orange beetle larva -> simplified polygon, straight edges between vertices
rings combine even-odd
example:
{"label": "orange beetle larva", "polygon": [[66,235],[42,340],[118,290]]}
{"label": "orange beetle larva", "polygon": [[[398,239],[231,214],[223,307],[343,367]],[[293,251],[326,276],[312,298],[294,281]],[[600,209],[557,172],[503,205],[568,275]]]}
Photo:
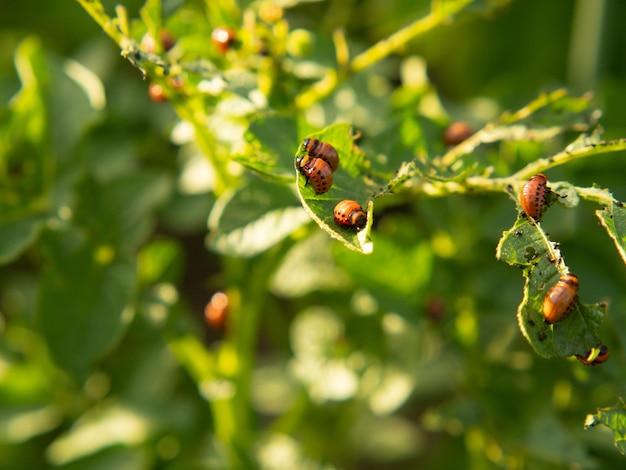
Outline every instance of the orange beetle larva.
{"label": "orange beetle larva", "polygon": [[543,313],[546,323],[552,324],[557,322],[562,319],[570,313],[574,306],[579,286],[579,282],[576,275],[569,273],[558,280],[556,284],[549,289],[543,301]]}
{"label": "orange beetle larva", "polygon": [[333,213],[335,222],[340,225],[351,227],[361,228],[365,226],[367,221],[367,215],[363,210],[361,206],[358,202],[351,200],[343,200],[336,205]]}
{"label": "orange beetle larva", "polygon": [[148,89],[149,96],[152,100],[152,101],[161,103],[167,101],[166,94],[164,88],[160,85],[156,83],[150,83]]}
{"label": "orange beetle larva", "polygon": [[213,327],[221,327],[224,325],[229,306],[229,301],[228,297],[224,292],[218,291],[211,298],[204,311],[206,322]]}
{"label": "orange beetle larva", "polygon": [[232,29],[228,27],[223,26],[216,28],[212,31],[211,37],[213,45],[223,54],[227,53],[226,52],[236,40],[236,32]]}
{"label": "orange beetle larva", "polygon": [[305,156],[296,159],[296,165],[301,173],[307,180],[307,184],[310,181],[316,194],[322,194],[327,192],[331,188],[333,180],[333,176],[331,168],[327,162],[319,158],[313,158],[309,156]]}
{"label": "orange beetle larva", "polygon": [[593,352],[594,354],[593,348],[586,357],[578,355],[575,356],[579,362],[585,365],[592,366],[598,365],[603,363],[607,361],[610,355],[608,347],[605,345],[600,345],[598,355],[593,359],[591,359]]}
{"label": "orange beetle larva", "polygon": [[310,157],[320,158],[328,163],[332,171],[336,171],[339,165],[339,160],[338,153],[332,145],[314,138],[306,138],[302,144]]}
{"label": "orange beetle larva", "polygon": [[452,123],[448,126],[444,132],[443,137],[443,141],[446,146],[452,146],[457,145],[464,141],[474,134],[472,127],[466,122],[462,121],[457,121]]}
{"label": "orange beetle larva", "polygon": [[542,174],[536,174],[529,179],[522,187],[520,193],[520,203],[525,214],[539,222],[546,202],[546,197],[549,191],[547,184],[547,177]]}

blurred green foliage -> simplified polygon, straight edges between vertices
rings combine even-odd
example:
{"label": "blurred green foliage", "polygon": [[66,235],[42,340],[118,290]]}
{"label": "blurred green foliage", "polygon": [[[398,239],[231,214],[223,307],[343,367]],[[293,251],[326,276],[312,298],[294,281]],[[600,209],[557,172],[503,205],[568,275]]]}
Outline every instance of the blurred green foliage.
{"label": "blurred green foliage", "polygon": [[[123,2],[27,0],[4,9],[0,23],[0,99],[0,468],[129,469],[190,469],[619,468],[623,466],[625,341],[624,188],[626,120],[623,19],[626,7],[622,2],[540,0],[331,0],[325,1],[147,0]],[[566,324],[540,327],[557,333],[546,344],[527,330],[537,322],[543,293],[565,265],[579,276],[581,302]],[[342,158],[331,191],[316,196],[293,166],[305,136],[334,143]],[[537,226],[519,215],[518,192],[533,170],[545,171],[558,199]],[[361,232],[335,226],[330,213],[340,199],[357,199],[368,212],[368,225]],[[610,360],[597,367],[585,367],[572,357],[601,341],[610,348]],[[475,133],[457,146],[445,144],[444,129],[454,121],[466,121]],[[230,28],[235,39],[225,47],[211,41],[215,28]],[[161,85],[165,102],[150,100],[149,84]],[[519,272],[493,257],[500,238],[499,259],[523,269]],[[217,303],[216,291],[226,293],[227,305]]]}

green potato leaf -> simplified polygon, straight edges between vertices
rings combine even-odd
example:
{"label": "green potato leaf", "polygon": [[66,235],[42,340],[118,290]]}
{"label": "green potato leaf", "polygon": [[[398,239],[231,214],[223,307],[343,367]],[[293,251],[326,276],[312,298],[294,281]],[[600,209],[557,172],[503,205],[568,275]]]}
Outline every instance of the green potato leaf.
{"label": "green potato leaf", "polygon": [[286,116],[273,115],[260,118],[252,122],[244,137],[248,144],[245,151],[234,156],[234,160],[248,168],[259,173],[264,176],[279,181],[289,182],[293,181],[293,146],[298,140],[298,131],[295,120]]}
{"label": "green potato leaf", "polygon": [[48,246],[49,263],[42,276],[38,300],[37,323],[55,361],[64,369],[80,377],[84,377],[97,359],[103,356],[117,341],[125,325],[123,314],[135,289],[136,267],[133,258],[116,251],[113,246],[101,246],[86,244],[77,248],[68,248],[64,235],[58,235]]}
{"label": "green potato leaf", "polygon": [[16,258],[36,240],[37,236],[44,224],[44,218],[35,216],[28,218],[22,218],[13,222],[5,222],[0,220],[0,228],[2,235],[0,238],[0,264],[4,264],[8,263]]}

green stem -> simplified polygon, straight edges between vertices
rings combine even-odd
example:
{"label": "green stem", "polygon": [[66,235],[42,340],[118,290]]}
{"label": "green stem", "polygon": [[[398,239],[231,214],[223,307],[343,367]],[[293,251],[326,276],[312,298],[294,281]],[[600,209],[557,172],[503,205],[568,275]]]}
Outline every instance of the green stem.
{"label": "green stem", "polygon": [[[527,180],[526,178],[522,179],[513,176],[502,178],[470,177],[461,182],[423,181],[416,191],[433,197],[442,197],[454,194],[504,193],[511,193],[512,190],[516,192]],[[613,203],[617,202],[609,190],[593,187],[580,187],[574,186],[573,188],[581,199],[597,203],[603,206],[610,207]]]}
{"label": "green stem", "polygon": [[527,179],[533,175],[574,160],[605,153],[621,151],[626,149],[626,138],[613,141],[609,141],[593,142],[585,146],[570,149],[571,145],[563,151],[550,157],[536,160],[532,162],[511,176],[513,179]]}
{"label": "green stem", "polygon": [[354,58],[351,62],[349,68],[350,72],[357,73],[371,66],[395,52],[411,40],[427,32],[444,23],[449,21],[451,16],[457,14],[465,7],[473,2],[473,0],[456,0],[458,1],[448,2],[440,8],[434,8],[429,15],[414,22],[379,42]]}
{"label": "green stem", "polygon": [[217,144],[214,137],[206,126],[207,116],[203,109],[195,106],[188,101],[184,103],[173,103],[176,112],[181,119],[187,121],[193,126],[195,134],[195,141],[203,153],[211,163],[215,172],[215,185],[213,191],[216,195],[220,195],[229,185],[230,177],[226,167],[226,163],[216,155],[215,150]]}
{"label": "green stem", "polygon": [[606,189],[604,189],[593,187],[589,188],[583,187],[574,187],[579,197],[586,200],[594,202],[607,207],[611,207],[613,203],[617,202],[612,193]]}
{"label": "green stem", "polygon": [[[574,160],[605,153],[626,150],[626,138],[612,141],[589,142],[580,144],[576,142],[564,150],[550,157],[535,160],[509,177],[501,178],[491,178],[476,176],[460,181],[434,181],[423,178],[414,167],[408,170],[409,178],[398,179],[398,183],[393,187],[403,185],[408,181],[415,182],[416,177],[421,179],[418,191],[431,196],[438,197],[453,194],[459,194],[493,192],[509,192],[513,189],[517,190],[533,175]],[[597,188],[588,188],[574,187],[579,196],[583,199],[598,203],[605,206],[610,206],[615,200],[613,196],[608,190]],[[473,139],[468,145],[473,145],[481,140],[481,136],[475,135],[476,143]],[[446,156],[438,161],[437,165],[447,164]]]}
{"label": "green stem", "polygon": [[[549,93],[544,93],[527,105],[515,112],[502,114],[500,121],[504,124],[509,124],[518,122],[529,117],[536,112],[561,99],[570,97],[565,89],[558,89]],[[584,96],[580,99],[590,100],[591,96]]]}
{"label": "green stem", "polygon": [[[534,128],[521,123],[525,119],[549,106],[556,106],[560,102],[566,102],[571,107],[573,102],[578,108],[587,108],[591,99],[590,93],[577,98],[574,98],[568,95],[566,90],[559,89],[552,92],[543,94],[522,108],[514,112],[507,112],[501,115],[497,120],[478,131],[460,144],[450,149],[447,153],[433,161],[434,166],[449,167],[463,156],[468,155],[477,147],[482,144],[506,140],[526,140],[539,141],[548,140],[570,129],[563,126],[541,127]],[[591,123],[571,126],[580,132],[586,132],[591,127]]]}
{"label": "green stem", "polygon": [[315,83],[308,89],[295,98],[295,103],[298,108],[305,109],[324,98],[328,96],[336,89],[340,82],[337,72],[333,69],[328,69],[324,77],[319,81]]}
{"label": "green stem", "polygon": [[423,181],[417,191],[433,197],[441,197],[454,194],[460,194],[496,192],[509,192],[509,188],[522,184],[521,182],[509,177],[505,178],[490,178],[478,177],[470,177],[463,181],[449,181],[445,182],[437,181]]}
{"label": "green stem", "polygon": [[[226,268],[231,271],[225,277],[230,278],[229,285],[234,286],[230,295],[233,306],[229,309],[227,334],[217,352],[209,351],[192,332],[182,337],[179,332],[172,333],[169,345],[179,361],[189,372],[210,404],[216,436],[225,446],[228,451],[229,467],[235,469],[246,468],[247,452],[255,441],[254,426],[252,422],[251,393],[252,374],[256,357],[258,334],[261,315],[266,304],[267,294],[267,281],[276,265],[276,259],[272,253],[253,261],[231,259]],[[235,300],[237,291],[241,292],[241,300]]]}
{"label": "green stem", "polygon": [[318,82],[295,98],[295,103],[299,108],[304,109],[328,96],[351,74],[360,72],[370,67],[398,50],[411,40],[430,31],[436,27],[449,21],[450,17],[458,13],[468,5],[474,2],[474,0],[453,0],[444,2],[432,9],[431,13],[405,27],[388,37],[380,41],[373,46],[357,56],[345,66],[343,62],[347,55],[340,33],[336,33],[334,37],[339,61],[338,67],[345,73],[339,73],[333,69],[328,69],[324,77]]}
{"label": "green stem", "polygon": [[113,40],[121,46],[123,40],[123,36],[115,20],[107,15],[101,2],[97,0],[77,0],[78,2],[87,12]]}
{"label": "green stem", "polygon": [[248,448],[255,440],[251,404],[252,374],[255,364],[260,321],[262,313],[267,304],[267,284],[273,270],[276,266],[276,253],[269,253],[251,262],[247,260],[238,263],[233,259],[228,268],[236,270],[226,277],[232,277],[232,282],[239,285],[239,289],[242,294],[242,299],[240,307],[232,319],[233,323],[227,339],[234,346],[237,359],[237,373],[234,379],[236,383],[236,391],[232,403],[237,433],[232,438],[242,448]]}
{"label": "green stem", "polygon": [[478,131],[460,144],[452,148],[444,155],[433,160],[433,166],[437,166],[448,168],[465,155],[471,154],[474,149],[481,145],[506,140],[525,140],[542,141],[550,139],[564,132],[564,128],[557,126],[550,127],[543,129],[533,129],[520,124],[518,125],[500,126],[491,124]]}
{"label": "green stem", "polygon": [[[229,383],[220,372],[216,354],[208,350],[193,333],[181,335],[177,327],[169,332],[168,345],[170,349],[177,358],[179,362],[193,378],[207,400],[211,409],[215,434],[219,440],[225,443],[231,443],[238,430],[231,394],[225,391]],[[233,462],[238,460],[237,452],[231,451],[228,458]],[[221,393],[219,388],[224,389]]]}

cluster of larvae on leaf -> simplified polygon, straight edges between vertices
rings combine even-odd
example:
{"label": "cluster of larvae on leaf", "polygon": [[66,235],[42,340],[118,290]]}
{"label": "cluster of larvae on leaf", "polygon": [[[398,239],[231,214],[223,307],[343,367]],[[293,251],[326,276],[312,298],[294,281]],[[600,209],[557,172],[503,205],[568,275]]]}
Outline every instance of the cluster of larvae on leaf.
{"label": "cluster of larvae on leaf", "polygon": [[[331,189],[333,181],[333,174],[339,166],[339,156],[336,150],[331,144],[312,138],[307,138],[302,143],[305,154],[296,158],[296,166],[298,170],[306,179],[306,186],[309,182],[317,195],[327,193]],[[367,224],[367,215],[359,203],[352,200],[342,200],[335,207],[333,213],[335,222],[339,225],[351,228],[362,229]]]}
{"label": "cluster of larvae on leaf", "polygon": [[[553,324],[565,318],[573,309],[577,300],[577,294],[579,287],[579,281],[576,275],[568,272],[559,279],[547,292],[544,298],[542,308],[545,321],[549,324]],[[543,213],[547,207],[547,200],[551,191],[548,185],[547,177],[542,174],[535,174],[522,187],[520,193],[520,202],[524,213],[535,222],[539,222]],[[576,355],[577,359],[584,365],[596,365],[606,362],[609,357],[609,348],[605,345],[592,349],[586,356]]]}

